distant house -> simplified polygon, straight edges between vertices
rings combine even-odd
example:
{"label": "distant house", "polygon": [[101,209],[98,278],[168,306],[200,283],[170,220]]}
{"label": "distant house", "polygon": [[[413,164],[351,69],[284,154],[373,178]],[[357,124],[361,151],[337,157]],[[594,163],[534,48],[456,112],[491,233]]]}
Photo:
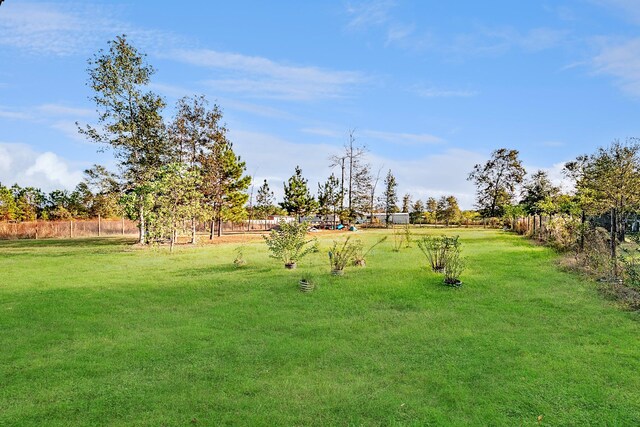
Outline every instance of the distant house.
{"label": "distant house", "polygon": [[[393,213],[389,215],[389,219],[391,224],[409,224],[410,220],[409,213]],[[383,213],[374,213],[374,222],[386,224],[387,214]],[[358,218],[357,223],[369,223],[371,220],[371,216],[370,214],[365,217]]]}

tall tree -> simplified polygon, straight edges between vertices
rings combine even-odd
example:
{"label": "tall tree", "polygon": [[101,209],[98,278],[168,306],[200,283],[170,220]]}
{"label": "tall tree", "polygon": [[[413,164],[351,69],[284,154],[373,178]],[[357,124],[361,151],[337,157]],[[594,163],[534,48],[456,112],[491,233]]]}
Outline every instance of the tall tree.
{"label": "tall tree", "polygon": [[455,222],[459,220],[461,213],[458,202],[455,196],[452,195],[448,196],[442,196],[439,203],[440,211],[440,215],[441,219],[445,222],[448,227],[451,222]]}
{"label": "tall tree", "polygon": [[487,216],[491,217],[500,216],[500,212],[501,206],[511,203],[514,197],[517,186],[521,184],[526,173],[518,157],[519,151],[502,148],[497,150],[493,151],[491,158],[484,164],[476,164],[473,169],[469,174],[467,179],[474,182],[476,189],[476,206]]}
{"label": "tall tree", "polygon": [[270,214],[274,207],[273,206],[275,199],[274,193],[271,190],[266,179],[265,178],[263,184],[259,188],[256,195],[256,209],[261,218],[266,218]]}
{"label": "tall tree", "polygon": [[[223,159],[232,148],[226,136],[227,130],[225,126],[221,124],[222,118],[222,112],[219,106],[215,104],[209,109],[209,103],[204,95],[189,97],[184,97],[179,100],[176,106],[176,113],[169,127],[169,136],[172,143],[172,153],[173,161],[184,164],[192,171],[200,176],[198,190],[208,196],[212,196],[209,201],[213,206],[213,210],[209,210],[217,218],[206,218],[212,220],[212,226],[216,219],[220,221],[222,211],[220,195],[225,189],[227,182],[212,183],[210,179],[228,179],[228,173],[236,173],[222,170],[226,167],[233,170],[233,166],[223,165],[224,161],[233,163],[233,159]],[[194,216],[191,220],[191,243],[196,244],[196,222],[198,218]],[[196,213],[202,219],[207,210],[203,209]],[[241,175],[236,179],[241,179]],[[237,205],[234,209],[238,210]],[[211,236],[213,235],[213,226]]]}
{"label": "tall tree", "polygon": [[79,131],[93,141],[110,146],[119,162],[123,179],[130,194],[135,195],[133,199],[139,223],[139,242],[146,243],[145,192],[159,167],[168,162],[170,150],[161,113],[166,104],[161,97],[147,89],[151,77],[156,70],[145,61],[145,55],[141,53],[123,35],[110,42],[108,51],[100,50],[89,62],[89,85],[95,94],[92,98],[96,105],[98,115],[98,126],[79,127]]}
{"label": "tall tree", "polygon": [[247,218],[247,214],[245,206],[249,196],[246,191],[251,184],[251,177],[244,175],[246,168],[245,162],[234,152],[232,144],[223,133],[223,137],[217,138],[210,152],[203,155],[200,162],[202,166],[202,191],[212,210],[212,226],[209,238],[213,238],[214,231],[213,223],[217,223],[217,235],[222,236],[222,221],[239,221]]}
{"label": "tall tree", "polygon": [[618,275],[617,264],[617,241],[623,237],[627,215],[632,211],[640,208],[640,142],[634,138],[622,143],[617,140],[607,147],[600,147],[595,154],[588,156],[583,156],[573,163],[566,166],[575,173],[577,194],[585,196],[584,200],[588,203],[590,208],[602,212],[609,212],[611,225],[611,234],[610,245],[611,257],[614,268],[613,274]]}
{"label": "tall tree", "polygon": [[408,194],[403,195],[401,212],[406,213],[410,213],[412,204],[412,199],[411,195],[407,193]]}
{"label": "tall tree", "polygon": [[397,183],[395,178],[392,173],[391,169],[389,169],[384,181],[383,204],[384,202],[385,212],[386,224],[389,225],[389,221],[392,213],[398,212],[397,204],[398,200],[397,191]]}
{"label": "tall tree", "polygon": [[419,220],[421,223],[424,218],[424,214],[425,208],[423,202],[419,199],[417,199],[415,203],[412,205],[410,215],[410,222],[414,224],[418,222]]}
{"label": "tall tree", "polygon": [[425,205],[425,209],[429,217],[429,220],[432,221],[437,224],[438,220],[438,201],[433,197],[429,197],[426,202]]}
{"label": "tall tree", "polygon": [[[341,169],[341,188],[342,200],[341,213],[349,221],[354,220],[357,214],[357,208],[367,204],[369,199],[368,195],[371,185],[370,166],[364,161],[364,157],[367,151],[365,147],[356,143],[355,130],[349,130],[349,141],[345,144],[343,153],[339,155],[330,156],[331,167],[339,166]],[[366,201],[362,200],[367,193]],[[344,206],[345,201],[348,204]]]}
{"label": "tall tree", "polygon": [[523,185],[523,187],[521,203],[528,214],[540,214],[539,209],[537,209],[537,204],[547,198],[553,198],[560,194],[560,189],[552,184],[547,172],[539,169],[528,178]]}
{"label": "tall tree", "polygon": [[341,202],[340,182],[338,178],[332,173],[324,184],[318,184],[318,213],[324,216],[331,214],[332,216],[332,222],[335,223],[336,219],[336,214]]}
{"label": "tall tree", "polygon": [[294,175],[292,175],[284,185],[284,199],[280,206],[290,214],[295,214],[299,221],[300,221],[303,216],[313,213],[317,207],[317,204],[314,198],[310,193],[307,184],[308,180],[303,177],[301,168],[296,166]]}

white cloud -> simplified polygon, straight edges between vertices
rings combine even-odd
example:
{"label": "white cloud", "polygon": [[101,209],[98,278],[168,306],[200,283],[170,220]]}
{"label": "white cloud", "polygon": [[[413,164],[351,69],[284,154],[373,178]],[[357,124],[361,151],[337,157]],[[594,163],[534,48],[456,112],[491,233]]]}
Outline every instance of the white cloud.
{"label": "white cloud", "polygon": [[73,107],[57,104],[44,104],[37,107],[38,112],[51,116],[65,116],[74,118],[77,117],[90,117],[95,115],[95,112],[89,109]]}
{"label": "white cloud", "polygon": [[395,5],[395,1],[385,0],[372,0],[356,3],[351,3],[347,5],[347,12],[351,19],[349,21],[346,28],[353,29],[365,29],[372,26],[378,26],[387,22],[390,20],[390,11]]}
{"label": "white cloud", "polygon": [[372,138],[386,141],[394,144],[407,145],[413,145],[417,144],[421,145],[428,144],[439,144],[445,141],[441,138],[433,135],[422,133],[417,134],[415,133],[399,133],[370,130],[365,129],[360,133],[366,138]]}
{"label": "white cloud", "polygon": [[31,118],[31,116],[27,113],[23,111],[13,111],[4,109],[0,109],[0,118],[2,118],[14,120],[27,120]]}
{"label": "white cloud", "polygon": [[480,92],[469,90],[461,90],[441,89],[433,87],[425,88],[417,87],[412,90],[421,97],[430,98],[465,98],[477,96]]}
{"label": "white cloud", "polygon": [[38,152],[32,149],[29,145],[12,143],[0,143],[0,181],[5,185],[11,185],[17,183],[22,186],[32,186],[40,188],[46,192],[56,189],[65,189],[72,190],[82,179],[82,169],[71,165],[71,163],[52,152]]}
{"label": "white cloud", "polygon": [[595,4],[605,7],[613,11],[622,17],[626,19],[636,23],[640,23],[640,3],[636,0],[590,0]]}
{"label": "white cloud", "polygon": [[331,98],[343,96],[347,93],[349,88],[362,83],[366,80],[360,73],[349,71],[333,71],[311,66],[298,66],[282,64],[264,57],[243,55],[238,53],[220,52],[207,49],[192,50],[186,49],[176,49],[165,55],[167,58],[187,63],[193,65],[215,69],[226,73],[222,78],[208,80],[204,82],[217,90],[235,93],[240,93],[256,97],[301,100],[306,100],[322,98]]}
{"label": "white cloud", "polygon": [[625,92],[633,96],[640,96],[640,38],[635,38],[621,41],[608,39],[602,41],[602,46],[598,55],[594,57],[592,62],[596,73],[607,75],[614,77],[619,87]]}
{"label": "white cloud", "polygon": [[[441,138],[430,134],[424,133],[391,132],[367,129],[357,130],[357,134],[359,138],[380,140],[394,144],[405,145],[423,145],[440,144],[446,142]],[[348,139],[348,132],[325,128],[311,127],[313,128],[305,128],[301,129],[302,132],[326,137],[334,139],[340,139],[344,141]]]}
{"label": "white cloud", "polygon": [[19,49],[23,52],[64,56],[91,51],[97,45],[103,45],[105,40],[124,33],[135,39],[138,46],[159,49],[163,46],[172,45],[178,38],[174,35],[169,33],[136,28],[119,20],[116,16],[117,9],[112,5],[105,7],[94,3],[86,4],[78,2],[57,4],[53,3],[20,1],[11,1],[3,5],[0,15],[0,45],[9,46]]}

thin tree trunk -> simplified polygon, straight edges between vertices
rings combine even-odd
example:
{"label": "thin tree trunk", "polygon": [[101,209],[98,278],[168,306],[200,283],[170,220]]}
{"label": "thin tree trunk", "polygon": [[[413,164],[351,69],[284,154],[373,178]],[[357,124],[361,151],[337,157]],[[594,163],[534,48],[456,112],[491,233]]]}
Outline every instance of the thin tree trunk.
{"label": "thin tree trunk", "polygon": [[613,275],[614,277],[618,277],[617,258],[617,238],[616,234],[617,232],[616,228],[617,224],[617,220],[616,209],[612,207],[611,213],[610,247],[611,255],[610,253],[612,263]]}
{"label": "thin tree trunk", "polygon": [[211,241],[214,237],[214,226],[215,222],[212,218],[210,226],[210,233],[209,238]]}
{"label": "thin tree trunk", "polygon": [[102,215],[98,214],[98,237],[101,237],[101,216]]}
{"label": "thin tree trunk", "polygon": [[139,243],[141,244],[145,244],[145,235],[146,233],[145,226],[144,207],[141,205],[139,209],[139,217],[140,221],[139,226]]}
{"label": "thin tree trunk", "polygon": [[585,234],[585,233],[586,214],[584,210],[582,210],[581,215],[581,226],[580,241],[579,248],[580,252],[584,252]]}
{"label": "thin tree trunk", "polygon": [[191,221],[191,244],[196,244],[196,223],[195,218],[192,218]]}
{"label": "thin tree trunk", "polygon": [[217,220],[217,226],[218,224],[217,232],[217,236],[220,237],[222,236],[222,220],[220,216]]}

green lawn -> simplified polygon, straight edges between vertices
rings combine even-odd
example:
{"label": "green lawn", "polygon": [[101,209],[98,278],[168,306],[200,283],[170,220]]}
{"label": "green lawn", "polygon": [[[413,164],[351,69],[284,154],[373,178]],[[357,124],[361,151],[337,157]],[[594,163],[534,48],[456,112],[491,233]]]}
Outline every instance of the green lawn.
{"label": "green lawn", "polygon": [[[426,270],[424,258],[416,246],[394,254],[389,240],[374,250],[366,268],[348,270],[344,277],[330,277],[326,252],[332,237],[321,236],[321,251],[300,262],[298,271],[288,271],[268,256],[263,242],[250,243],[245,253],[248,265],[240,270],[232,266],[235,244],[181,249],[171,255],[163,249],[139,250],[118,239],[88,240],[0,241],[0,426],[137,425],[162,426],[204,425],[535,425],[542,414],[542,425],[640,425],[640,317],[620,310],[599,295],[594,285],[555,267],[556,254],[516,236],[488,230],[458,230],[468,265],[460,290],[443,287],[441,277]],[[318,278],[319,288],[311,294],[300,294],[296,285],[301,274],[311,270]],[[358,232],[360,238],[372,242],[383,232]]]}

